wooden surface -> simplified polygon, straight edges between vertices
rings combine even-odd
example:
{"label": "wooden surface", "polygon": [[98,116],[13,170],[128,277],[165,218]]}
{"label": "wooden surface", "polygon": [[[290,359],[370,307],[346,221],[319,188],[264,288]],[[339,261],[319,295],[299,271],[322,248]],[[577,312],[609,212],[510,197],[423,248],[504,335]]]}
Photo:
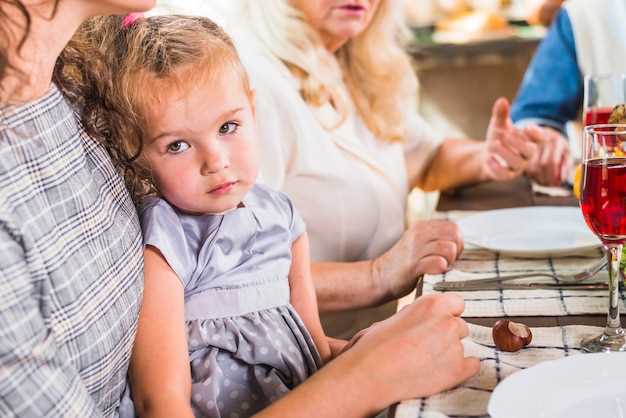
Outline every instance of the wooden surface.
{"label": "wooden surface", "polygon": [[[509,182],[495,183],[487,183],[460,189],[452,193],[442,194],[437,208],[438,211],[465,210],[484,210],[525,206],[577,206],[578,202],[573,196],[567,197],[559,197],[541,196],[533,193],[530,181],[523,177]],[[522,322],[533,327],[545,327],[569,325],[587,325],[602,326],[606,325],[606,314],[594,315],[589,315],[513,317],[508,318],[518,322]],[[485,326],[490,326],[503,317],[467,317],[465,319],[469,322]],[[621,319],[625,319],[624,312]],[[421,293],[421,288],[417,291]]]}

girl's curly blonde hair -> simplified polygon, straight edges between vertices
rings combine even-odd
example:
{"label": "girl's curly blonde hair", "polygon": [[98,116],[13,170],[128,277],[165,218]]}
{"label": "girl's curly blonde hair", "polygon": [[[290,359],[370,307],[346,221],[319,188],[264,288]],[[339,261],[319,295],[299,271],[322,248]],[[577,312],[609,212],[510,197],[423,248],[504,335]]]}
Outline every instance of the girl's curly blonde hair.
{"label": "girl's curly blonde hair", "polygon": [[149,167],[140,159],[144,138],[146,115],[151,105],[171,94],[182,94],[226,71],[235,71],[240,75],[246,91],[250,90],[248,79],[231,40],[222,29],[208,18],[192,16],[169,15],[137,19],[129,25],[123,25],[123,17],[113,16],[92,18],[83,24],[59,58],[55,72],[55,82],[81,112],[82,123],[88,133],[103,143],[120,171],[135,202],[139,204],[145,196],[158,194]]}

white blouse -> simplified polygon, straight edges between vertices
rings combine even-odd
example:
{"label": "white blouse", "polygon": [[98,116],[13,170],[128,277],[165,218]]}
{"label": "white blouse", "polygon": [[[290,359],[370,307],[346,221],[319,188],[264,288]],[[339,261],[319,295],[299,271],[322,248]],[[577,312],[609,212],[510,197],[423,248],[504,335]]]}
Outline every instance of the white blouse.
{"label": "white blouse", "polygon": [[406,201],[408,190],[404,152],[407,147],[420,147],[423,151],[422,167],[426,167],[439,143],[423,120],[415,115],[409,128],[408,145],[378,141],[354,112],[338,127],[329,131],[325,126],[331,126],[337,115],[329,104],[319,109],[310,107],[300,96],[298,82],[281,62],[266,54],[259,54],[258,49],[252,58],[242,51],[242,57],[250,75],[253,87],[256,91],[256,108],[261,154],[261,181],[288,194],[305,220],[311,244],[311,255],[313,261],[352,261],[365,260],[381,255],[399,239],[405,228]]}

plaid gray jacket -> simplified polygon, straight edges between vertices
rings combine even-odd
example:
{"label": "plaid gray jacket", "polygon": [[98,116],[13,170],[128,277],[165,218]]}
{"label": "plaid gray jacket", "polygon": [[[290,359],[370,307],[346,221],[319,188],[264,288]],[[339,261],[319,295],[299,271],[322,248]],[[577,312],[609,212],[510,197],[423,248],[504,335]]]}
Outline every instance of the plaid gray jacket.
{"label": "plaid gray jacket", "polygon": [[143,268],[141,234],[135,210],[122,181],[103,148],[84,133],[73,111],[54,85],[41,99],[23,106],[0,109],[0,417],[115,417],[123,389],[137,323],[143,285]]}

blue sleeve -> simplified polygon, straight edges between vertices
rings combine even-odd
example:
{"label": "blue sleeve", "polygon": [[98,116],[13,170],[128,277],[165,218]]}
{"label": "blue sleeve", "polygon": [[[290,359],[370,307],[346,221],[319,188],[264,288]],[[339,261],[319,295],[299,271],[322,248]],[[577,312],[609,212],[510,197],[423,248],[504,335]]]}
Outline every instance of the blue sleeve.
{"label": "blue sleeve", "polygon": [[188,248],[185,231],[180,219],[172,207],[165,201],[161,199],[151,199],[141,208],[140,218],[143,236],[143,240],[144,246],[149,245],[158,249],[174,272],[178,277],[184,288],[188,284],[191,278],[195,261]]}
{"label": "blue sleeve", "polygon": [[575,43],[569,15],[562,8],[546,35],[540,44],[526,72],[519,91],[512,107],[512,118],[515,123],[526,120],[531,120],[536,123],[553,127],[563,131],[566,122],[576,119],[582,102],[583,94],[583,83],[576,56]]}

